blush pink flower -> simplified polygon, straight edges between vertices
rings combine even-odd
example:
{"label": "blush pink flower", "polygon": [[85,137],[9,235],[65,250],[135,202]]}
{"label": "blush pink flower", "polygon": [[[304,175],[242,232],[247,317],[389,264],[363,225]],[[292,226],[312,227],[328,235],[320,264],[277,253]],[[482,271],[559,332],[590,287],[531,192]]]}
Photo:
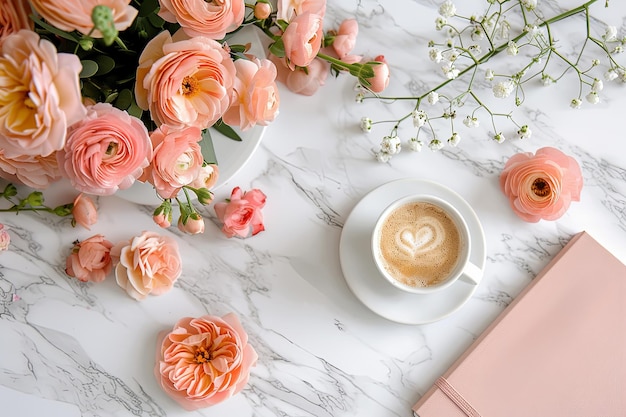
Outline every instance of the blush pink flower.
{"label": "blush pink flower", "polygon": [[194,235],[204,233],[205,227],[204,219],[197,213],[195,212],[185,217],[183,215],[179,218],[177,226],[179,230],[185,233]]}
{"label": "blush pink flower", "polygon": [[270,15],[272,11],[272,6],[268,3],[257,1],[257,2],[254,6],[254,14],[255,18],[260,20],[267,19]]}
{"label": "blush pink flower", "polygon": [[140,56],[136,77],[135,92],[137,103],[143,110],[149,110],[152,118],[158,126],[165,124],[178,129],[186,127],[195,127],[202,129],[210,127],[222,116],[229,106],[236,72],[234,64],[229,55],[217,41],[204,37],[200,37],[174,42],[167,31],[163,31],[149,42]]}
{"label": "blush pink flower", "polygon": [[154,375],[165,392],[186,410],[190,411],[218,404],[243,390],[249,380],[251,368],[256,365],[258,354],[248,342],[248,336],[236,315],[230,313],[222,317],[206,315],[198,318],[187,317],[178,321],[170,333],[162,332],[158,338]]}
{"label": "blush pink flower", "polygon": [[326,0],[277,0],[277,19],[283,20],[289,22],[291,22],[296,16],[301,15],[307,12],[319,15],[323,18],[326,10]]}
{"label": "blush pink flower", "polygon": [[325,84],[329,71],[329,63],[320,59],[314,59],[306,69],[300,68],[290,69],[284,60],[270,54],[269,59],[276,64],[277,72],[277,80],[285,85],[291,91],[298,94],[306,96],[310,96],[316,93],[320,87]]}
{"label": "blush pink flower", "polygon": [[358,22],[354,19],[345,19],[340,25],[334,37],[332,47],[339,59],[343,59],[351,53],[355,46],[358,33]]}
{"label": "blush pink flower", "polygon": [[507,162],[500,176],[500,186],[503,192],[509,199],[513,210],[519,217],[528,222],[537,222],[541,219],[550,220],[555,220],[561,217],[569,207],[572,201],[579,201],[583,184],[582,173],[579,165],[575,159],[552,147],[545,147],[538,150],[535,154],[529,153],[519,153],[511,157]]}
{"label": "blush pink flower", "polygon": [[75,199],[73,203],[72,212],[73,218],[75,223],[77,223],[88,230],[90,230],[90,226],[94,225],[97,222],[98,216],[96,205],[92,199],[81,192]]}
{"label": "blush pink flower", "polygon": [[52,183],[61,178],[61,173],[58,167],[57,157],[55,152],[47,156],[31,155],[22,155],[11,158],[6,158],[3,151],[0,149],[0,177],[23,184],[34,189],[40,190],[45,189]]}
{"label": "blush pink flower", "polygon": [[214,164],[205,164],[201,169],[199,174],[193,182],[192,181],[191,187],[196,188],[205,188],[209,190],[213,188],[216,184],[219,177],[219,169],[218,165]]}
{"label": "blush pink flower", "polygon": [[261,60],[255,59],[239,59],[235,61],[236,75],[231,103],[229,108],[223,116],[223,120],[227,125],[238,126],[243,131],[247,130],[256,125],[266,126],[275,119],[278,114],[280,99],[276,81],[277,71],[274,63],[266,59]]}
{"label": "blush pink flower", "polygon": [[5,228],[4,224],[0,223],[0,252],[5,251],[9,249],[10,243],[11,240],[10,235],[6,229]]}
{"label": "blush pink flower", "polygon": [[214,205],[214,209],[220,222],[223,222],[222,232],[229,238],[235,236],[244,238],[258,233],[264,230],[263,218],[261,210],[264,206],[266,201],[266,196],[260,189],[253,189],[244,193],[239,187],[235,187],[232,191],[229,202],[219,202]]}
{"label": "blush pink flower", "polygon": [[57,153],[60,169],[76,189],[86,193],[100,195],[113,195],[117,190],[129,188],[148,165],[152,158],[152,147],[146,127],[141,120],[107,103],[97,103],[89,108],[87,116],[81,121],[68,128],[68,137],[64,149]]}
{"label": "blush pink flower", "polygon": [[94,26],[91,18],[92,10],[95,6],[100,5],[108,6],[111,10],[113,15],[113,22],[115,27],[118,31],[122,31],[126,29],[131,25],[138,13],[137,9],[129,5],[130,0],[83,0],[79,1],[71,0],[29,0],[33,7],[47,22],[59,29],[70,32],[76,30],[86,35],[96,38],[102,38],[101,32],[97,30],[92,30]]}
{"label": "blush pink flower", "polygon": [[231,32],[241,26],[244,18],[245,8],[245,0],[223,0],[217,1],[195,0],[159,0],[160,8],[158,15],[166,21],[172,23],[178,23],[186,34],[191,37],[202,36],[217,40],[224,38],[227,32]]}
{"label": "blush pink flower", "polygon": [[390,72],[389,67],[385,60],[384,56],[380,55],[375,58],[374,62],[379,64],[371,65],[374,72],[375,76],[366,80],[371,83],[368,87],[370,90],[376,93],[380,93],[388,86],[390,78]]}
{"label": "blush pink flower", "polygon": [[169,291],[182,272],[182,262],[177,242],[169,236],[162,236],[154,232],[144,231],[141,235],[133,238],[129,241],[115,245],[112,249],[112,255],[119,259],[115,269],[116,280],[118,285],[125,290],[133,298],[137,300],[145,299],[148,294],[160,295]]}
{"label": "blush pink flower", "polygon": [[195,127],[186,128],[181,130],[172,129],[167,125],[163,125],[151,133],[150,137],[154,150],[152,163],[144,172],[144,176],[155,188],[158,194],[163,198],[174,198],[182,187],[191,184],[200,174],[204,160],[201,149],[198,143],[201,139],[201,130]]}
{"label": "blush pink flower", "polygon": [[0,42],[7,36],[22,29],[26,29],[33,30],[34,26],[34,22],[29,17],[30,10],[29,3],[23,0],[4,0],[0,9]]}
{"label": "blush pink flower", "polygon": [[114,245],[101,235],[97,234],[74,245],[70,254],[66,260],[66,272],[68,276],[76,278],[81,281],[102,282],[112,270],[112,264],[111,249]]}
{"label": "blush pink flower", "polygon": [[304,14],[298,15],[289,23],[282,36],[282,40],[284,45],[285,55],[288,61],[290,68],[299,67],[306,67],[313,61],[320,50],[323,37],[323,21],[321,15],[305,12]]}
{"label": "blush pink flower", "polygon": [[2,79],[0,86],[0,145],[6,158],[14,158],[26,155],[35,156],[47,156],[64,147],[66,137],[66,131],[69,125],[80,120],[85,114],[85,109],[82,104],[79,83],[79,74],[82,68],[79,58],[74,54],[57,53],[55,46],[32,31],[23,29],[6,37],[0,45],[0,72]]}

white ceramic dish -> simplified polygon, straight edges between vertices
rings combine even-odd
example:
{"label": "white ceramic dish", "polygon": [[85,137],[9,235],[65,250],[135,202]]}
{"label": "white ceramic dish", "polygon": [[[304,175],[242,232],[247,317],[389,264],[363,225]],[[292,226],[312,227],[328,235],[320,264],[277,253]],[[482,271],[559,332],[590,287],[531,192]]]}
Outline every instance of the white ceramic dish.
{"label": "white ceramic dish", "polygon": [[394,200],[414,193],[428,193],[447,200],[457,208],[467,220],[472,240],[471,261],[483,271],[486,260],[486,246],[484,232],[477,216],[469,204],[459,195],[441,184],[417,179],[402,179],[387,183],[371,191],[358,202],[346,220],[340,237],[340,262],[345,279],[352,292],[363,304],[375,313],[391,321],[406,324],[424,324],[443,319],[460,309],[471,297],[478,286],[459,280],[449,288],[433,294],[411,294],[395,288],[380,275],[371,256],[370,239],[374,224],[381,211]]}

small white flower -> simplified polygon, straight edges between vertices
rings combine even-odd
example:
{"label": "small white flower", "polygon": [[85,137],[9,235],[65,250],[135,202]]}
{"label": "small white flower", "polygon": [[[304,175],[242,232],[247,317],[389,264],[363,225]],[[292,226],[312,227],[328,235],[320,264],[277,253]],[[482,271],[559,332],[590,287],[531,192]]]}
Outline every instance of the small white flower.
{"label": "small white flower", "polygon": [[448,140],[448,144],[449,144],[455,148],[461,139],[461,137],[458,133],[454,132],[450,138]]}
{"label": "small white flower", "polygon": [[382,152],[377,152],[375,155],[378,162],[385,163],[386,163],[391,159],[391,155],[385,152],[384,152],[380,151]]}
{"label": "small white flower", "polygon": [[581,100],[577,98],[573,98],[570,103],[570,107],[576,109],[580,108],[582,104],[582,100]]}
{"label": "small white flower", "polygon": [[550,85],[554,83],[554,81],[553,77],[548,74],[544,73],[543,73],[541,77],[541,81],[544,86],[546,86]]}
{"label": "small white flower", "polygon": [[475,55],[480,55],[482,52],[481,46],[477,44],[472,44],[468,49],[472,55],[477,56]]}
{"label": "small white flower", "polygon": [[533,24],[529,24],[524,27],[524,29],[527,33],[527,37],[530,41],[536,37],[540,34],[540,30],[538,26]]}
{"label": "small white flower", "polygon": [[593,104],[597,104],[600,100],[598,93],[595,91],[591,91],[586,95],[586,99],[589,103]]}
{"label": "small white flower", "polygon": [[428,119],[427,113],[422,110],[416,110],[412,112],[413,123],[414,127],[419,128],[425,125],[425,124]]}
{"label": "small white flower", "polygon": [[439,14],[444,17],[451,17],[455,15],[456,13],[456,7],[452,1],[448,0],[446,0],[439,8]]}
{"label": "small white flower", "polygon": [[439,100],[439,94],[436,92],[433,91],[429,93],[427,97],[429,104],[433,105],[437,103]]}
{"label": "small white flower", "polygon": [[498,132],[500,133],[495,134],[493,139],[498,143],[501,143],[505,141],[506,139],[502,132]]}
{"label": "small white flower", "polygon": [[[442,57],[446,60],[452,63],[453,62],[458,58],[459,54],[458,50],[454,48],[449,50],[442,53]],[[449,39],[449,44],[448,44],[451,48],[453,45],[453,41]]]}
{"label": "small white flower", "polygon": [[599,92],[597,91],[602,91],[603,87],[603,82],[600,80],[596,78],[593,83],[591,87],[591,90],[594,91]]}
{"label": "small white flower", "polygon": [[445,63],[441,68],[443,72],[447,79],[452,80],[450,79],[455,79],[459,74],[460,71],[451,63]]}
{"label": "small white flower", "polygon": [[434,140],[431,140],[428,146],[432,151],[437,151],[443,148],[444,147],[444,143],[437,139],[432,139]]}
{"label": "small white flower", "polygon": [[612,68],[610,68],[604,75],[605,79],[609,81],[615,80],[618,77],[618,73]]}
{"label": "small white flower", "polygon": [[445,25],[447,24],[447,20],[445,18],[441,17],[437,17],[435,20],[436,25],[435,27],[438,31],[442,30]]}
{"label": "small white flower", "polygon": [[529,125],[523,125],[517,132],[518,137],[521,139],[525,139],[530,138],[532,134],[532,130],[527,126]]}
{"label": "small white flower", "polygon": [[491,81],[494,79],[495,75],[494,71],[491,69],[487,69],[485,73],[485,79],[489,81]]}
{"label": "small white flower", "polygon": [[471,35],[471,39],[475,41],[481,40],[485,38],[485,33],[483,27],[478,24],[474,24],[472,30]]}
{"label": "small white flower", "polygon": [[605,33],[602,37],[606,42],[616,41],[617,39],[617,28],[614,26],[607,26]]}
{"label": "small white flower", "polygon": [[464,124],[469,128],[478,127],[480,123],[478,119],[475,117],[470,116],[468,115],[463,121]]}
{"label": "small white flower", "polygon": [[358,93],[355,98],[355,101],[358,103],[362,103],[364,100],[364,94],[362,93]]}
{"label": "small white flower", "polygon": [[401,151],[401,139],[396,135],[391,136],[385,136],[381,143],[381,151],[390,155],[395,155]]}
{"label": "small white flower", "polygon": [[521,4],[528,10],[531,11],[535,9],[537,5],[537,0],[521,0]]}
{"label": "small white flower", "polygon": [[613,54],[620,54],[624,52],[624,47],[622,45],[618,45],[610,52]]}
{"label": "small white flower", "polygon": [[361,120],[360,126],[362,131],[368,133],[372,130],[372,119],[371,119],[367,117],[362,117]]}
{"label": "small white flower", "polygon": [[429,56],[430,60],[435,62],[436,63],[440,63],[443,58],[443,57],[440,50],[436,48],[431,48],[429,51]]}
{"label": "small white flower", "polygon": [[509,41],[509,42],[506,49],[507,54],[511,56],[515,56],[519,53],[519,49],[517,45],[514,41]]}
{"label": "small white flower", "polygon": [[420,152],[423,146],[423,142],[420,140],[416,138],[411,138],[408,142],[409,149],[415,152]]}
{"label": "small white flower", "polygon": [[507,20],[503,20],[498,23],[498,24],[495,31],[496,38],[503,39],[508,39],[511,25],[510,24]]}
{"label": "small white flower", "polygon": [[510,95],[514,88],[514,84],[511,80],[507,81],[500,82],[493,86],[492,90],[495,97],[500,98],[506,98]]}

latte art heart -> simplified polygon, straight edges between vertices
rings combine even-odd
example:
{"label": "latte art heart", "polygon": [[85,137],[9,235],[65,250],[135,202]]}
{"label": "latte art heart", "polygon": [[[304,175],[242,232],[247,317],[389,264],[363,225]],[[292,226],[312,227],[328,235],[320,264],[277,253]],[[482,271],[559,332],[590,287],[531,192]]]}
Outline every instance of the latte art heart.
{"label": "latte art heart", "polygon": [[421,224],[404,228],[399,233],[397,239],[397,245],[401,251],[413,257],[436,250],[445,240],[445,230],[437,219],[431,217],[422,219]]}

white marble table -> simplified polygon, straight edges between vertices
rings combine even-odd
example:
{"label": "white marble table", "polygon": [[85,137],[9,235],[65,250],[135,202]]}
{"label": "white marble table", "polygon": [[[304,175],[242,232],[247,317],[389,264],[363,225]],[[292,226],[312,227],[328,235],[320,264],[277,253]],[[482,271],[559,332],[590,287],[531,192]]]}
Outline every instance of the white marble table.
{"label": "white marble table", "polygon": [[[99,285],[83,284],[64,275],[64,260],[73,241],[101,232],[114,242],[150,230],[159,230],[150,218],[151,207],[132,204],[117,197],[98,198],[100,221],[90,231],[70,227],[69,220],[29,214],[0,216],[12,233],[12,250],[0,255],[0,415],[7,417],[38,416],[360,416],[411,416],[411,406],[552,258],[572,235],[584,229],[626,263],[626,179],[623,110],[626,105],[625,86],[605,87],[600,104],[573,110],[567,105],[575,93],[559,87],[529,89],[527,102],[515,111],[517,116],[532,125],[532,138],[492,144],[487,123],[474,130],[462,129],[463,140],[457,148],[400,154],[385,165],[372,160],[383,132],[364,134],[358,129],[361,116],[384,119],[399,108],[378,103],[356,104],[351,79],[330,79],[314,97],[299,97],[282,89],[281,115],[269,129],[253,158],[230,182],[216,191],[216,199],[227,198],[232,187],[261,188],[269,196],[264,211],[266,230],[250,240],[225,239],[211,209],[205,234],[197,236],[182,235],[176,228],[164,232],[177,238],[183,253],[183,275],[169,294],[138,302],[125,295],[112,278]],[[374,314],[355,297],[347,285],[340,266],[339,247],[342,228],[354,206],[372,189],[399,177],[434,180],[453,189],[469,202],[481,220],[487,243],[484,279],[464,307],[445,319],[424,325],[398,324]],[[221,315],[230,312],[238,314],[260,358],[246,389],[221,405],[195,412],[185,412],[162,392],[153,375],[156,335],[184,316]],[[327,25],[355,15],[361,26],[356,52],[372,55],[385,54],[392,68],[391,92],[420,89],[442,76],[426,55],[426,41],[438,34],[433,27],[438,2],[426,0],[378,1],[329,1]],[[519,151],[533,151],[550,144],[579,160],[585,181],[581,200],[556,222],[525,223],[514,215],[498,185],[498,176],[507,158]],[[612,0],[611,14],[594,5],[606,22],[623,29],[626,5]],[[579,25],[563,24],[564,31],[579,29]],[[483,3],[475,0],[478,13]]]}

